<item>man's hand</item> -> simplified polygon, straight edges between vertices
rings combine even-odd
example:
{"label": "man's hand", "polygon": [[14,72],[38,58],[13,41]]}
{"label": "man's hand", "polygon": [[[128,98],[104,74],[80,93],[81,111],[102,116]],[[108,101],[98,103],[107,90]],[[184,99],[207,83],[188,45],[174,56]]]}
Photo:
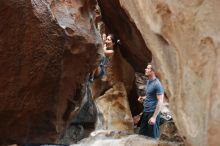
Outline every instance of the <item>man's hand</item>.
{"label": "man's hand", "polygon": [[155,117],[151,117],[148,122],[149,125],[154,125],[156,121],[156,118]]}
{"label": "man's hand", "polygon": [[138,101],[141,103],[143,103],[145,98],[147,97],[145,96],[139,96]]}

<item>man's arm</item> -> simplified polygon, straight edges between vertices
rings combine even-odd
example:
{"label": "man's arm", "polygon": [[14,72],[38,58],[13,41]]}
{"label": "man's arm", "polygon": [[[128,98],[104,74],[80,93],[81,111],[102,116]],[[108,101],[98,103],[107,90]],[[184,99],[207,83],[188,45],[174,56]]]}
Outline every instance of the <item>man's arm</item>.
{"label": "man's arm", "polygon": [[154,125],[156,121],[156,118],[160,111],[163,103],[164,94],[159,94],[161,95],[157,95],[158,102],[157,103],[156,108],[153,115],[149,120],[148,122],[150,125]]}

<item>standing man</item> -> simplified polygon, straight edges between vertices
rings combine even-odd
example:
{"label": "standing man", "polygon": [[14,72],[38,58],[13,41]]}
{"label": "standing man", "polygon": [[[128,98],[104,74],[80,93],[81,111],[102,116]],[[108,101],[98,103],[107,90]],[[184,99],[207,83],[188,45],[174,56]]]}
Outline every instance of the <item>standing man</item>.
{"label": "standing man", "polygon": [[160,136],[160,112],[163,101],[164,95],[164,90],[158,78],[156,77],[154,68],[153,67],[151,64],[148,64],[145,70],[145,74],[148,78],[148,80],[145,86],[145,96],[139,96],[138,101],[142,103],[143,103],[144,108],[143,115],[140,126],[139,134],[147,136],[154,138],[159,138]]}

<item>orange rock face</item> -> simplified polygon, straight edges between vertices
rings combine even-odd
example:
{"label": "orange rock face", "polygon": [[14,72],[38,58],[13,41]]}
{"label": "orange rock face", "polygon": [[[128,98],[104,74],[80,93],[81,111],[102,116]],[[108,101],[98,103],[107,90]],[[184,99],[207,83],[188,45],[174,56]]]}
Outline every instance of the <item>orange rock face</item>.
{"label": "orange rock face", "polygon": [[95,28],[94,23],[95,15],[94,10],[96,3],[95,1],[73,1],[69,0],[65,1],[41,0],[20,0],[16,1],[8,0],[0,1],[0,17],[1,21],[0,28],[0,83],[0,143],[48,143],[55,142],[63,132],[64,129],[70,118],[70,113],[76,113],[81,101],[82,96],[76,93],[81,93],[82,85],[88,72],[92,69],[99,52],[102,45],[101,39]]}
{"label": "orange rock face", "polygon": [[126,131],[130,133],[134,132],[133,131],[133,121],[127,95],[130,91],[134,80],[134,72],[131,66],[127,63],[125,59],[123,59],[121,54],[119,50],[116,50],[113,57],[111,58],[107,68],[107,72],[105,76],[100,80],[95,81],[93,84],[93,88],[94,100],[97,106],[98,112],[98,117],[96,128],[96,130],[111,130]]}
{"label": "orange rock face", "polygon": [[[186,145],[201,146],[209,146],[220,145],[220,128],[219,124],[220,118],[220,102],[219,98],[220,88],[220,73],[219,66],[220,59],[219,54],[220,42],[219,44],[220,17],[218,17],[220,1],[216,0],[211,0],[207,1],[203,0],[182,0],[178,1],[160,0],[154,0],[150,1],[146,0],[139,1],[129,0],[116,0],[106,1],[98,0],[101,5],[102,11],[105,11],[106,22],[116,30],[122,39],[122,42],[128,44],[124,46],[131,46],[131,43],[137,42],[137,38],[130,40],[129,38],[141,36],[149,49],[152,53],[152,57],[157,68],[161,74],[162,82],[166,89],[166,94],[169,98],[171,110],[174,114],[174,119],[177,125],[179,131],[185,140]],[[126,47],[127,49],[125,54],[127,57],[132,56],[129,61],[135,64],[139,64],[131,58],[137,55],[140,60],[139,63],[143,62],[140,53],[144,54],[145,50],[138,47]],[[130,26],[136,26],[140,33],[139,35],[135,35],[134,30]]]}
{"label": "orange rock face", "polygon": [[[186,0],[177,1],[161,0],[146,1],[122,0],[112,0],[108,6],[117,7],[121,13],[125,12],[132,24],[133,22],[140,32],[145,43],[152,53],[152,57],[157,68],[161,73],[162,82],[166,89],[166,94],[169,98],[171,110],[174,114],[174,119],[177,125],[179,131],[185,140],[186,145],[201,146],[209,146],[220,145],[220,130],[219,126],[220,116],[220,99],[219,101],[220,85],[219,54],[220,42],[219,44],[220,17],[218,17],[220,1],[216,0],[211,0],[207,1],[203,0],[196,0],[192,1]],[[123,28],[129,31],[129,24]],[[124,31],[118,34],[124,35]]]}

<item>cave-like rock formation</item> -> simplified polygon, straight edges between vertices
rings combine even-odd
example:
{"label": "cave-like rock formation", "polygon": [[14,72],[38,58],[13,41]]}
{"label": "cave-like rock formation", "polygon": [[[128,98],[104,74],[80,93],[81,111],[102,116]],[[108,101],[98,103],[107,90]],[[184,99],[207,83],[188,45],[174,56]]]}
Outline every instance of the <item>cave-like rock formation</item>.
{"label": "cave-like rock formation", "polygon": [[[83,95],[84,85],[87,74],[94,68],[98,53],[102,53],[101,48],[102,44],[100,36],[94,25],[96,0],[83,0],[79,1],[69,0],[0,0],[0,58],[0,83],[0,143],[53,143],[61,136],[69,120],[76,115],[80,108]],[[119,52],[131,65],[135,71],[142,72],[147,63],[153,60],[161,74],[161,78],[166,90],[174,116],[179,132],[183,137],[187,145],[198,146],[211,146],[220,145],[220,128],[219,124],[220,118],[220,102],[219,98],[220,90],[220,73],[219,40],[220,20],[218,16],[220,1],[216,0],[181,0],[177,1],[159,0],[98,0],[104,20],[110,31],[114,32],[120,37],[122,45]],[[123,112],[128,113],[125,90],[129,95],[133,79],[123,75],[134,75],[132,69],[126,70],[124,64],[119,62],[119,67],[112,67],[115,79],[111,78],[107,89],[112,87],[113,93],[107,91],[105,95],[108,98],[96,98],[98,102],[107,104],[110,109],[112,103],[116,103],[115,109],[123,109]],[[132,127],[130,122],[125,123],[125,125],[119,126],[123,120],[129,119],[129,114],[122,114],[122,121],[117,121],[117,118],[112,120],[117,124],[106,125],[124,128],[128,124],[128,129]],[[114,92],[118,93],[114,101],[110,98],[115,96]],[[113,88],[123,89],[121,93]],[[108,112],[109,116],[115,113]],[[129,97],[129,101],[134,100]],[[126,71],[122,73],[118,71]]]}
{"label": "cave-like rock formation", "polygon": [[142,37],[140,32],[135,24],[126,13],[122,8],[120,5],[119,0],[103,1],[105,0],[97,0],[99,4],[102,13],[103,19],[103,20],[110,30],[110,32],[114,32],[116,35],[120,36],[120,39],[122,43],[122,45],[120,49],[122,52],[122,56],[123,56],[131,63],[133,67],[136,71],[143,72],[144,68],[146,67],[146,63],[151,61],[152,57],[151,53],[148,49]]}
{"label": "cave-like rock formation", "polygon": [[73,1],[69,0],[0,0],[0,17],[1,21],[0,28],[0,83],[0,143],[54,143],[62,134],[71,116],[74,117],[80,107],[82,99],[82,85],[88,72],[94,68],[95,62],[98,56],[97,52],[101,52],[102,43],[101,38],[94,25],[96,1],[92,0]]}
{"label": "cave-like rock formation", "polygon": [[[116,0],[106,1],[98,0],[105,19],[106,25],[111,26],[114,31],[120,36],[124,45],[129,53],[124,54],[127,59],[130,55],[134,57],[127,60],[134,66],[139,62],[148,61],[139,55],[135,58],[136,52],[145,54],[147,48],[152,52],[152,57],[161,74],[162,81],[165,86],[167,95],[170,101],[171,108],[174,114],[174,118],[178,128],[184,139],[187,145],[200,146],[207,146],[220,145],[220,141],[218,137],[220,136],[220,128],[219,124],[220,118],[219,106],[220,102],[219,98],[220,90],[220,75],[219,64],[220,60],[219,53],[219,43],[220,18],[218,15],[220,2],[217,0],[195,0],[191,1],[187,0],[176,1],[160,0],[142,0],[138,1],[130,0]],[[131,40],[132,36],[141,37],[147,47],[134,47],[130,47],[134,42]],[[131,31],[131,24],[138,29],[135,31]],[[135,38],[135,42],[140,39]]]}

